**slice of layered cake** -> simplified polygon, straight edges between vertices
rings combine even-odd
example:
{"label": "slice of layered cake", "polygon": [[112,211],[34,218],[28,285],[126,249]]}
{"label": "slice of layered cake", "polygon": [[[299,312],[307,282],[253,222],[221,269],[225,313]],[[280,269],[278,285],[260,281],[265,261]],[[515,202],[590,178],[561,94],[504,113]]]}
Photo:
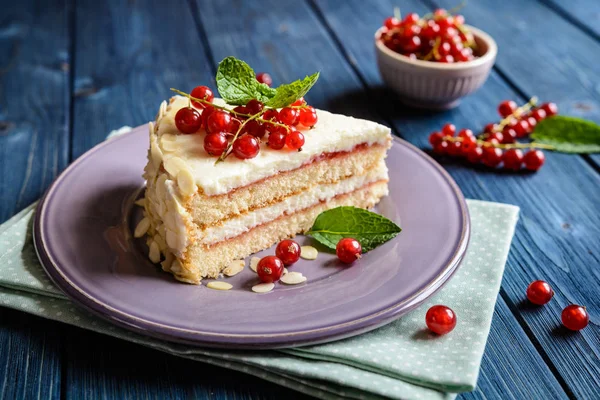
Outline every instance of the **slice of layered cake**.
{"label": "slice of layered cake", "polygon": [[[181,281],[196,284],[204,277],[215,278],[233,260],[244,258],[281,240],[309,230],[318,215],[328,209],[345,205],[367,208],[374,206],[387,192],[388,173],[384,160],[392,141],[389,128],[373,122],[313,109],[300,101],[283,109],[261,109],[259,113],[247,108],[229,106],[223,101],[203,92],[204,103],[192,102],[188,97],[176,96],[161,105],[155,121],[149,124],[150,148],[144,175],[146,182],[143,220],[138,226],[136,236],[147,234],[150,259]],[[228,118],[225,110],[232,110]]]}

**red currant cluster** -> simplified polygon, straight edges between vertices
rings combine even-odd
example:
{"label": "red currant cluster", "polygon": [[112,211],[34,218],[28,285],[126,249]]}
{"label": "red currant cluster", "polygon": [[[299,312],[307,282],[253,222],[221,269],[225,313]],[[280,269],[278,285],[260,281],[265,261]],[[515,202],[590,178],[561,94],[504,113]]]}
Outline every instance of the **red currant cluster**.
{"label": "red currant cluster", "polygon": [[412,13],[408,15],[402,20],[396,17],[387,18],[380,33],[380,38],[385,46],[398,53],[413,59],[445,63],[463,62],[473,60],[476,56],[473,52],[475,45],[473,34],[464,26],[465,20],[462,15],[453,15],[445,9],[438,9],[432,14],[428,14],[420,18],[418,14]]}
{"label": "red currant cluster", "polygon": [[[261,141],[265,141],[270,148],[277,150],[285,148],[300,151],[305,142],[304,134],[297,128],[311,128],[317,123],[317,112],[301,98],[289,106],[279,110],[267,107],[261,102],[255,99],[251,100],[246,104],[230,109],[213,104],[214,95],[210,88],[203,86],[198,86],[188,95],[180,91],[179,93],[190,97],[190,106],[180,109],[175,116],[175,123],[179,131],[185,134],[193,134],[205,131],[204,148],[209,155],[218,157],[221,161],[231,153],[240,159],[248,159],[256,157],[259,153]],[[264,83],[271,81],[268,74],[260,74]]]}
{"label": "red currant cluster", "polygon": [[[452,124],[446,124],[440,132],[433,132],[428,138],[435,154],[464,158],[471,164],[483,164],[494,169],[501,164],[505,170],[518,171],[523,167],[528,170],[535,171],[539,170],[545,161],[545,154],[539,149],[552,147],[534,143],[518,143],[516,139],[524,139],[531,133],[538,122],[547,117],[555,115],[559,112],[555,103],[546,103],[537,108],[534,107],[535,99],[522,106],[518,108],[514,101],[503,101],[498,108],[498,112],[503,119],[497,124],[491,123],[486,126],[481,134],[477,136],[469,129],[462,129],[456,134],[456,127]],[[522,149],[529,150],[524,154]]]}
{"label": "red currant cluster", "polygon": [[[561,319],[564,326],[570,330],[574,331],[578,331],[586,327],[589,322],[589,315],[585,307],[574,304],[571,304],[563,309],[561,315]],[[538,280],[531,283],[527,288],[526,295],[530,302],[536,305],[543,305],[549,302],[554,295],[554,292],[549,284],[542,280]]]}

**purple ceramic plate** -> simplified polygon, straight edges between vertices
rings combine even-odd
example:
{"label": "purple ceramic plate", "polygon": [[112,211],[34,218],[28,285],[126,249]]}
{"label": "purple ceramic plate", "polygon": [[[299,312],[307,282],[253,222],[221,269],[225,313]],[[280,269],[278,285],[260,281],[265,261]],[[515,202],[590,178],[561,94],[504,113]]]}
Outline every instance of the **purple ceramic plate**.
{"label": "purple ceramic plate", "polygon": [[[468,211],[463,196],[454,181],[435,161],[413,146],[399,139],[394,141],[387,160],[390,173],[390,195],[378,204],[377,211],[400,224],[403,230],[395,239],[364,255],[362,259],[350,267],[341,266],[334,255],[322,249],[316,261],[301,260],[289,269],[303,272],[309,281],[297,286],[277,285],[274,291],[264,294],[253,293],[250,289],[257,281],[256,274],[248,268],[228,280],[234,287],[229,291],[221,291],[180,283],[148,261],[144,244],[131,238],[131,231],[139,217],[140,209],[132,204],[144,184],[141,174],[145,165],[148,143],[146,126],[142,126],[125,135],[106,141],[87,152],[62,173],[50,188],[40,203],[35,222],[34,239],[39,258],[49,276],[75,302],[118,325],[145,334],[168,340],[198,345],[243,348],[289,347],[335,340],[369,331],[393,320],[417,306],[440,288],[457,268],[466,250],[470,232]],[[310,238],[299,236],[301,244],[312,243]],[[273,247],[258,255],[275,254]]]}

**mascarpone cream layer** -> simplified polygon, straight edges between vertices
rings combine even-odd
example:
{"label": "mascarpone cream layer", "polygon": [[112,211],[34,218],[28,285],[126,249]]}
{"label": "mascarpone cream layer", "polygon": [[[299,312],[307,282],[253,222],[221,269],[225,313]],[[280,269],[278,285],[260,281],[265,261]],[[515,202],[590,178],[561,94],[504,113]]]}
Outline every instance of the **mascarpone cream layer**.
{"label": "mascarpone cream layer", "polygon": [[[178,110],[189,105],[188,99],[181,96],[174,96],[162,116],[157,122],[156,132],[165,167],[169,171],[169,166],[174,165],[177,171],[183,167],[190,172],[196,186],[209,196],[227,193],[233,189],[244,186],[284,171],[295,169],[324,153],[350,151],[359,144],[387,144],[391,139],[390,128],[377,123],[333,113],[317,109],[318,121],[313,129],[302,129],[306,141],[301,151],[281,150],[272,150],[263,143],[257,157],[241,161],[231,154],[225,161],[215,165],[216,157],[208,156],[203,147],[204,133],[187,135],[179,133],[174,122],[174,117]],[[215,99],[215,104],[225,105],[221,99]]]}
{"label": "mascarpone cream layer", "polygon": [[280,202],[245,214],[241,216],[225,221],[222,225],[205,229],[196,233],[197,239],[204,244],[214,244],[240,235],[255,227],[271,221],[283,215],[294,213],[315,205],[320,202],[329,200],[340,194],[349,193],[371,183],[383,180],[388,180],[388,170],[383,160],[378,166],[362,176],[354,176],[335,183],[318,185],[298,195],[291,196]]}

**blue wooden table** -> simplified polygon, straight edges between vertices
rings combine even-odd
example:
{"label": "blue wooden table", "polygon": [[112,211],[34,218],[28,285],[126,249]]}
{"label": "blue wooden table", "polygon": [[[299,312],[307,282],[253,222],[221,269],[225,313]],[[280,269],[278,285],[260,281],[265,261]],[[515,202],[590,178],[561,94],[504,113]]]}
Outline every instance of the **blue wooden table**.
{"label": "blue wooden table", "polygon": [[[449,120],[460,127],[480,128],[497,119],[496,106],[501,100],[512,99],[522,103],[532,96],[558,103],[562,114],[581,116],[600,123],[600,2],[596,0],[472,0],[462,11],[468,22],[489,32],[499,44],[498,60],[485,86],[454,110],[436,113],[406,109],[382,85],[374,59],[373,33],[395,6],[422,14],[438,6],[453,7],[456,0],[348,1],[326,0],[252,1],[226,0],[131,0],[42,0],[0,1],[0,223],[37,199],[67,164],[104,139],[108,132],[124,125],[136,126],[152,119],[170,87],[190,88],[199,83],[213,86],[216,63],[230,54],[249,62],[258,71],[269,71],[278,85],[320,69],[322,77],[310,93],[309,102],[318,107],[376,120],[391,126],[396,134],[426,149],[428,134]],[[537,174],[506,174],[474,169],[458,163],[444,163],[467,197],[515,204],[521,207],[521,217],[511,250],[476,391],[461,398],[545,399],[600,398],[600,155],[583,156],[547,153],[547,163]],[[0,398],[158,398],[277,399],[303,396],[239,373],[191,362],[107,337],[0,307]],[[579,333],[569,333],[560,327],[560,310],[571,302],[586,305],[591,315],[590,325]],[[546,279],[557,293],[541,313],[523,300],[526,286],[535,279]]]}

